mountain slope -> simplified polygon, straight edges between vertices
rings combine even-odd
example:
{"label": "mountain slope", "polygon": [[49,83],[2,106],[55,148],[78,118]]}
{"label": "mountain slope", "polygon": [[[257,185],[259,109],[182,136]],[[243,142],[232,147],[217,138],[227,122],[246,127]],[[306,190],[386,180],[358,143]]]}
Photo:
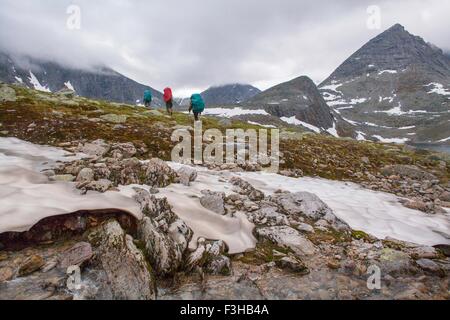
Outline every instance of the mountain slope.
{"label": "mountain slope", "polygon": [[445,140],[450,134],[450,126],[448,125],[450,104],[450,58],[434,45],[427,43],[421,38],[408,33],[403,26],[396,24],[370,41],[351,56],[340,66],[319,86],[323,96],[328,103],[332,107],[352,124],[359,133],[359,138],[374,139],[389,142],[404,142],[408,141],[419,142],[433,142]]}
{"label": "mountain slope", "polygon": [[261,92],[258,88],[245,84],[227,84],[229,85],[217,86],[211,87],[203,92],[201,94],[205,101],[206,105],[221,105],[238,104],[247,100],[251,98]]}
{"label": "mountain slope", "polygon": [[291,124],[301,125],[316,132],[326,131],[335,136],[352,136],[353,134],[345,121],[329,107],[321,95],[317,87],[311,79],[305,76],[302,76],[292,80],[273,87],[257,95],[244,104],[247,106],[263,108],[270,114],[278,117]]}
{"label": "mountain slope", "polygon": [[143,92],[148,89],[153,92],[155,106],[162,106],[162,94],[156,90],[148,86],[143,85],[107,67],[99,67],[92,70],[71,69],[52,62],[43,61],[27,57],[13,57],[5,53],[0,53],[0,80],[9,83],[20,83],[30,88],[50,92],[55,92],[65,88],[75,90],[78,95],[90,98],[112,101],[122,103],[134,104],[138,103],[142,100]]}

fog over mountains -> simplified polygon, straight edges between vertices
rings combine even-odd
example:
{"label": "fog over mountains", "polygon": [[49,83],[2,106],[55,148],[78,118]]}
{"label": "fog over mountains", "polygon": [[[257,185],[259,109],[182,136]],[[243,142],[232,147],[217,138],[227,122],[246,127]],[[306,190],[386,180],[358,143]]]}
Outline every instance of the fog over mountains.
{"label": "fog over mountains", "polygon": [[[265,123],[293,125],[310,131],[327,133],[336,136],[347,136],[359,139],[401,143],[410,142],[435,142],[444,143],[450,141],[450,104],[450,56],[439,48],[419,37],[411,34],[398,23],[369,41],[347,59],[325,80],[318,87],[305,75],[262,91],[248,84],[231,84],[211,87],[201,93],[208,107],[229,107],[238,106],[242,109],[259,109],[258,118],[270,117]],[[9,83],[15,83],[39,90],[55,92],[64,88],[74,90],[81,96],[131,104],[139,104],[144,90],[149,89],[154,93],[154,106],[162,106],[162,94],[149,86],[141,84],[107,67],[99,67],[93,70],[77,70],[46,61],[0,53],[0,80]],[[185,107],[190,103],[188,98],[177,98],[175,103]],[[234,112],[233,117],[241,117],[240,112]]]}

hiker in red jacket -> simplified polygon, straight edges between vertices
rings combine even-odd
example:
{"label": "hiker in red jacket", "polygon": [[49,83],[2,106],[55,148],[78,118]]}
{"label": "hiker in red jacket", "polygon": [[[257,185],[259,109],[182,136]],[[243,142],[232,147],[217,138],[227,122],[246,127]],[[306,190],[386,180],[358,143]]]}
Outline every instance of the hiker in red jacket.
{"label": "hiker in red jacket", "polygon": [[164,100],[166,104],[166,108],[169,115],[170,113],[171,117],[173,113],[173,97],[171,88],[165,88],[164,91]]}

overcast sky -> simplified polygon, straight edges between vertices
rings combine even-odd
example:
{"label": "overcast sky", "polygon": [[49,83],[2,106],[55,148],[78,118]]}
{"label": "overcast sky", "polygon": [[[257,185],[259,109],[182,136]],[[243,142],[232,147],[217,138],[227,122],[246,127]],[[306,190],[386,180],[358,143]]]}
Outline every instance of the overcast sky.
{"label": "overcast sky", "polygon": [[[395,23],[402,23],[409,32],[418,35],[446,50],[450,50],[450,0],[400,0],[382,1],[350,0],[334,1],[318,0],[312,1],[290,0],[124,0],[48,0],[44,1],[26,0],[0,0],[0,47],[5,49],[76,66],[87,67],[96,64],[103,63],[136,80],[160,90],[167,86],[173,87],[176,95],[182,96],[205,89],[211,85],[230,83],[249,83],[263,89],[302,75],[308,75],[317,83],[321,82],[349,56],[366,42]],[[368,29],[368,5],[377,5],[381,10],[381,29]],[[67,28],[68,13],[67,8],[71,5],[77,5],[81,11],[80,30]]]}

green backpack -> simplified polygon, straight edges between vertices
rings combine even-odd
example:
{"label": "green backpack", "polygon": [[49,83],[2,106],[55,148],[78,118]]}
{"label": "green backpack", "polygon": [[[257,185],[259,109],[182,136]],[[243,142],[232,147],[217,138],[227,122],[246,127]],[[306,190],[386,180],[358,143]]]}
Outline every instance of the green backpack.
{"label": "green backpack", "polygon": [[144,102],[151,102],[152,100],[152,94],[150,90],[146,90],[144,93]]}
{"label": "green backpack", "polygon": [[191,102],[193,111],[197,113],[201,113],[203,112],[205,108],[205,104],[200,94],[193,94],[191,97]]}

